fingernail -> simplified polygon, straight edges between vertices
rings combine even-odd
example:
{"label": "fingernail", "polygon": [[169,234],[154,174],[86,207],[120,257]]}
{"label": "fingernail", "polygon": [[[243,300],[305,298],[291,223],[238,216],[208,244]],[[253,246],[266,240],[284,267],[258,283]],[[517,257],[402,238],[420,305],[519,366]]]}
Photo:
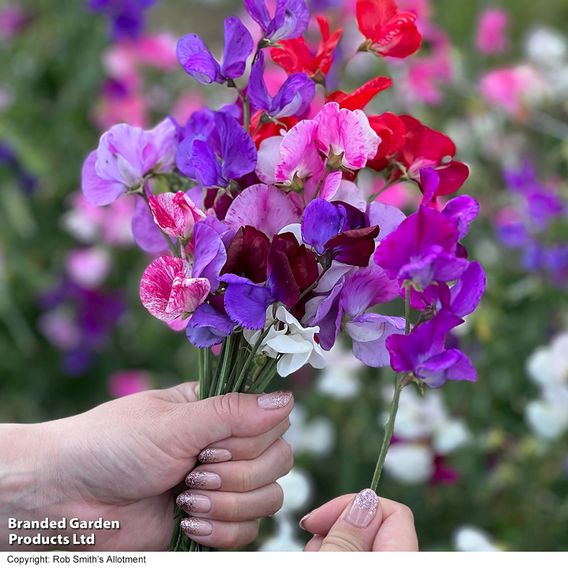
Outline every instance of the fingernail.
{"label": "fingernail", "polygon": [[221,480],[220,476],[215,473],[205,472],[200,471],[198,472],[192,472],[187,476],[185,481],[188,487],[194,489],[219,489],[221,486]]}
{"label": "fingernail", "polygon": [[356,497],[350,509],[346,515],[345,520],[352,525],[359,528],[366,528],[374,518],[377,512],[379,504],[379,500],[378,497],[374,491],[370,489],[363,489]]}
{"label": "fingernail", "polygon": [[202,536],[208,536],[212,534],[213,528],[212,524],[205,520],[197,518],[191,517],[182,520],[180,524],[181,528],[185,533],[189,535]]}
{"label": "fingernail", "polygon": [[232,455],[230,451],[223,449],[213,448],[203,450],[199,455],[198,460],[202,463],[218,463],[230,461],[232,459]]}
{"label": "fingernail", "polygon": [[307,530],[304,525],[305,521],[310,517],[312,513],[311,512],[307,514],[299,521],[299,525],[303,530]]}
{"label": "fingernail", "polygon": [[189,492],[184,492],[179,495],[176,500],[176,503],[188,513],[206,513],[210,511],[212,505],[211,501],[207,496],[200,494]]}
{"label": "fingernail", "polygon": [[264,409],[277,409],[282,408],[288,405],[292,397],[292,393],[287,391],[277,391],[277,392],[265,394],[259,397],[257,400],[259,406]]}

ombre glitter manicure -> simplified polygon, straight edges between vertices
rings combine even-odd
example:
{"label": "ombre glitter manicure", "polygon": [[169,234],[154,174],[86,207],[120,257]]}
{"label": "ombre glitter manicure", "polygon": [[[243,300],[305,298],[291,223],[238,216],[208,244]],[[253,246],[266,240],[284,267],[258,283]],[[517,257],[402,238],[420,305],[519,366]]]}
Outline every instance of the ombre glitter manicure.
{"label": "ombre glitter manicure", "polygon": [[352,525],[359,528],[366,528],[373,520],[377,512],[379,505],[379,498],[373,490],[369,489],[364,489],[356,496],[350,509],[346,515],[345,520]]}
{"label": "ombre glitter manicure", "polygon": [[212,524],[205,520],[197,518],[191,517],[182,520],[180,524],[181,528],[185,533],[189,535],[200,536],[208,536],[212,534],[213,528]]}
{"label": "ombre glitter manicure", "polygon": [[265,394],[259,397],[257,400],[259,406],[264,409],[279,409],[284,407],[288,405],[292,397],[292,393],[287,391],[277,391],[277,392]]}
{"label": "ombre glitter manicure", "polygon": [[188,487],[192,489],[210,489],[212,490],[221,488],[221,480],[220,476],[215,473],[205,472],[199,471],[197,472],[192,472],[187,476],[185,481]]}
{"label": "ombre glitter manicure", "polygon": [[187,491],[178,495],[176,501],[177,505],[184,509],[187,513],[206,513],[210,511],[212,506],[211,500],[205,495],[204,495]]}
{"label": "ombre glitter manicure", "polygon": [[223,449],[213,448],[203,450],[199,455],[198,460],[202,463],[220,463],[229,461],[232,459],[232,455],[230,451]]}

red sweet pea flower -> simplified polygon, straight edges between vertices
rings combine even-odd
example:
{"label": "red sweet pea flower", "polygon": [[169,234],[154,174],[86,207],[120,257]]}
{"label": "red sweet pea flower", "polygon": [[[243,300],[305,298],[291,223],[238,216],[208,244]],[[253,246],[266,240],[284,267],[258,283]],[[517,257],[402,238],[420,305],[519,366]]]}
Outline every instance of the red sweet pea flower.
{"label": "red sweet pea flower", "polygon": [[416,52],[421,46],[422,37],[415,23],[416,15],[410,12],[400,12],[394,0],[358,0],[356,8],[357,18],[360,31],[368,39],[360,49],[371,51],[379,56],[387,56],[399,58],[405,58]]}
{"label": "red sweet pea flower", "polygon": [[406,128],[404,123],[401,118],[396,115],[387,112],[380,115],[370,116],[369,121],[371,127],[381,139],[377,154],[373,159],[367,162],[367,167],[380,171],[388,166],[389,162],[404,145],[406,138]]}
{"label": "red sweet pea flower", "polygon": [[333,62],[333,53],[341,38],[343,30],[339,29],[330,35],[330,28],[328,19],[323,16],[317,16],[318,23],[322,38],[315,57],[304,38],[300,38],[280,41],[277,47],[273,47],[270,51],[273,61],[280,66],[289,74],[304,72],[317,81],[322,82],[329,71]]}
{"label": "red sweet pea flower", "polygon": [[293,116],[280,119],[276,122],[270,120],[267,122],[263,122],[264,111],[258,111],[252,115],[251,121],[250,133],[257,148],[260,146],[261,142],[267,138],[280,135],[284,131],[288,131],[301,120]]}
{"label": "red sweet pea flower", "polygon": [[449,137],[442,133],[426,126],[416,119],[407,115],[399,116],[406,129],[406,138],[404,146],[397,156],[397,160],[407,168],[408,176],[420,181],[420,171],[424,168],[431,167],[436,169],[440,182],[433,199],[442,195],[452,194],[460,188],[469,176],[469,168],[463,163],[453,159],[456,153],[456,146]]}
{"label": "red sweet pea flower", "polygon": [[338,90],[332,93],[327,97],[326,102],[337,102],[341,108],[345,108],[353,111],[359,109],[363,109],[378,93],[392,87],[392,80],[387,77],[376,77],[363,85],[351,93],[347,93]]}

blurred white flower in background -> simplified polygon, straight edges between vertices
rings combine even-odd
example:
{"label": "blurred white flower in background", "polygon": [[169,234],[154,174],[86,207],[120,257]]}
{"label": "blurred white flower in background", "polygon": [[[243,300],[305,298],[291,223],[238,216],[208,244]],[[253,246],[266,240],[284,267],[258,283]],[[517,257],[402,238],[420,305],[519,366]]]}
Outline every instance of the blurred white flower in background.
{"label": "blurred white flower in background", "polygon": [[303,453],[321,456],[328,454],[334,446],[335,442],[335,429],[332,422],[327,418],[320,416],[308,420],[305,408],[297,402],[290,416],[290,427],[283,437],[292,445],[295,456]]}
{"label": "blurred white flower in background", "polygon": [[360,388],[360,382],[358,374],[364,366],[361,362],[354,357],[351,351],[342,346],[338,340],[329,352],[326,353],[326,367],[319,375],[316,387],[318,391],[333,398],[340,400],[346,400],[351,399],[358,395]]}
{"label": "blurred white flower in background", "polygon": [[527,372],[534,383],[540,388],[541,397],[528,403],[525,412],[526,419],[533,432],[538,436],[545,439],[555,439],[562,435],[568,428],[568,332],[556,337],[548,346],[538,348],[527,361]]}
{"label": "blurred white flower in background", "polygon": [[[402,392],[394,430],[395,443],[391,445],[385,463],[385,470],[400,482],[412,484],[427,482],[434,474],[436,456],[446,456],[471,441],[471,435],[463,421],[449,416],[442,395],[439,391],[428,391],[423,398],[412,387],[408,387]],[[385,394],[385,400],[390,400],[392,390]],[[386,421],[387,417],[386,413],[380,418],[383,425]]]}
{"label": "blurred white flower in background", "polygon": [[565,63],[565,59],[567,54],[567,46],[565,38],[559,33],[554,30],[547,28],[539,28],[532,31],[527,37],[525,49],[527,56],[536,63],[543,66],[551,66],[556,67]]}
{"label": "blurred white flower in background", "polygon": [[461,526],[456,532],[454,536],[454,547],[456,551],[463,552],[496,552],[501,550],[494,542],[492,538],[487,533],[476,527],[470,526]]}

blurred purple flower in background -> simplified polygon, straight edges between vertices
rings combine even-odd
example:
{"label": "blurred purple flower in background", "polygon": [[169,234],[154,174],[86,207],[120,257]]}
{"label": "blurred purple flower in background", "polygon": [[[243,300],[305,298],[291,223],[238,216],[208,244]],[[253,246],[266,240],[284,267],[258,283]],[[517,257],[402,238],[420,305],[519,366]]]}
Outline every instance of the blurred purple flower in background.
{"label": "blurred purple flower in background", "polygon": [[37,184],[37,180],[35,176],[27,170],[20,160],[15,151],[8,143],[0,141],[0,174],[4,168],[5,168],[15,176],[20,187],[28,194],[33,192],[36,188]]}
{"label": "blurred purple flower in background", "polygon": [[88,6],[92,11],[104,13],[109,20],[109,27],[111,35],[115,40],[134,39],[138,37],[143,33],[146,22],[144,12],[153,6],[157,0],[89,0]]}

